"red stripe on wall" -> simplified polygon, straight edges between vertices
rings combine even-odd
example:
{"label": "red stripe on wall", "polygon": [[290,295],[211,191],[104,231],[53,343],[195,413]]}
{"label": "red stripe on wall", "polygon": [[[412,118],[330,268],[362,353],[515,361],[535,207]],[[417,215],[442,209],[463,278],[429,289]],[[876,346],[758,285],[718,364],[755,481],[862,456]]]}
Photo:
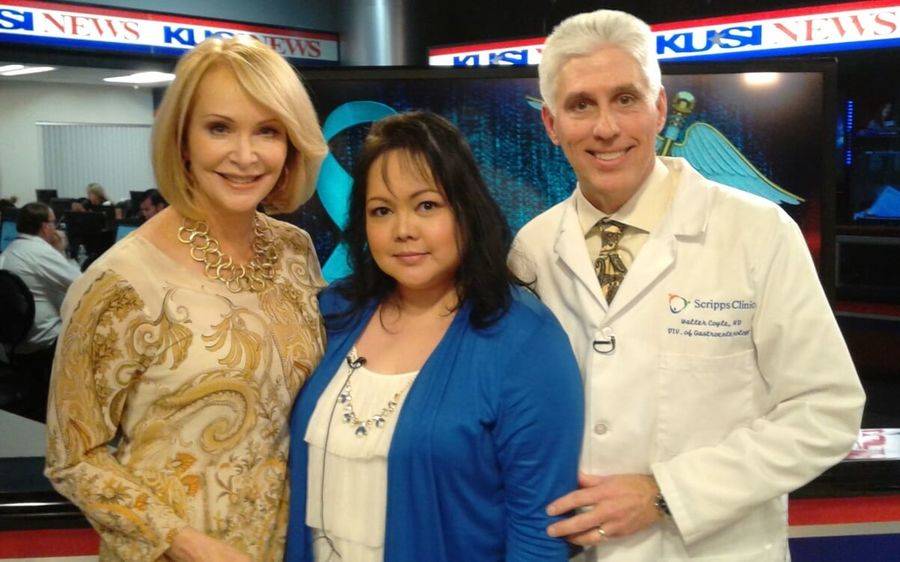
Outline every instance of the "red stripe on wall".
{"label": "red stripe on wall", "polygon": [[79,13],[145,20],[167,23],[178,23],[199,26],[225,28],[252,32],[303,38],[315,38],[333,41],[338,41],[338,35],[334,33],[301,30],[285,27],[276,27],[239,22],[187,16],[159,12],[119,9],[112,9],[107,7],[65,4],[63,3],[45,2],[38,0],[3,0],[3,4],[14,6]]}
{"label": "red stripe on wall", "polygon": [[813,16],[838,12],[892,7],[896,5],[896,0],[870,0],[866,1],[832,4],[786,9],[744,13],[726,16],[718,16],[706,18],[654,24],[650,25],[651,29],[656,32],[688,28],[741,23],[745,22],[766,20],[791,17]]}
{"label": "red stripe on wall", "polygon": [[[900,495],[886,496],[812,499],[791,499],[789,507],[789,523],[793,526],[818,525],[833,525],[863,523],[900,521]],[[74,556],[94,555],[99,551],[99,537],[93,529],[49,529],[44,530],[10,531],[0,532],[0,558]]]}
{"label": "red stripe on wall", "polygon": [[[883,8],[897,6],[897,0],[870,0],[857,2],[842,3],[786,9],[744,13],[731,15],[653,24],[649,25],[654,32],[677,30],[699,27],[792,17],[812,16],[847,11]],[[433,56],[505,48],[511,48],[543,44],[545,37],[527,39],[490,41],[490,42],[430,47],[428,51],[429,56]]]}
{"label": "red stripe on wall", "polygon": [[99,549],[99,535],[92,529],[48,529],[46,530],[9,531],[0,532],[0,558],[72,556],[97,555]]}
{"label": "red stripe on wall", "polygon": [[900,521],[900,495],[839,498],[807,499],[791,499],[789,506],[789,525],[817,525],[882,522]]}
{"label": "red stripe on wall", "polygon": [[466,52],[505,48],[528,47],[544,44],[545,38],[543,37],[506,40],[502,40],[483,43],[470,44],[466,44],[455,46],[435,47],[427,49],[429,56],[433,56]]}
{"label": "red stripe on wall", "polygon": [[871,303],[852,301],[838,301],[835,307],[838,312],[846,312],[875,315],[900,318],[900,305],[895,305],[883,303]]}

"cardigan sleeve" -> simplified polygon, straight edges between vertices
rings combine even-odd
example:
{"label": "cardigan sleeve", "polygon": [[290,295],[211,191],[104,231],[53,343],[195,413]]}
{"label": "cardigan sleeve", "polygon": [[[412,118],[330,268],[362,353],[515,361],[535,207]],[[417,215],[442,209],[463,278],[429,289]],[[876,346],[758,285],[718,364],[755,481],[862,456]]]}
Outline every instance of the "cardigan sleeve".
{"label": "cardigan sleeve", "polygon": [[577,488],[577,472],[583,429],[583,390],[577,364],[568,339],[558,322],[547,312],[533,332],[522,339],[516,349],[500,384],[501,402],[495,433],[495,439],[506,495],[507,518],[506,562],[535,562],[566,561],[568,551],[564,540],[548,537],[546,527],[556,520],[546,515],[546,507],[553,500]]}

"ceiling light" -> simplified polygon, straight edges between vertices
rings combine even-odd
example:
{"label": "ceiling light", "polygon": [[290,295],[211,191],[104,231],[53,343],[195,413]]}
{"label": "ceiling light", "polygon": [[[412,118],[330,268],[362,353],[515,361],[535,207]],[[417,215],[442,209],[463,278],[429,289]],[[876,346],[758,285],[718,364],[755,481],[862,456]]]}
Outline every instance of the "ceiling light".
{"label": "ceiling light", "polygon": [[770,72],[757,72],[755,73],[744,73],[743,78],[746,84],[750,86],[766,86],[771,85],[777,82],[779,78],[778,73]]}
{"label": "ceiling light", "polygon": [[25,68],[24,65],[18,64],[8,64],[10,65],[0,66],[0,73],[6,72],[9,71],[17,70]]}
{"label": "ceiling light", "polygon": [[2,72],[0,72],[0,75],[5,76],[15,76],[38,73],[46,72],[50,71],[55,70],[55,67],[47,66],[41,66],[37,67],[29,67],[13,70]]}
{"label": "ceiling light", "polygon": [[133,84],[142,84],[166,82],[170,82],[175,79],[175,74],[153,71],[147,72],[139,72],[134,74],[104,78],[103,80],[107,82]]}

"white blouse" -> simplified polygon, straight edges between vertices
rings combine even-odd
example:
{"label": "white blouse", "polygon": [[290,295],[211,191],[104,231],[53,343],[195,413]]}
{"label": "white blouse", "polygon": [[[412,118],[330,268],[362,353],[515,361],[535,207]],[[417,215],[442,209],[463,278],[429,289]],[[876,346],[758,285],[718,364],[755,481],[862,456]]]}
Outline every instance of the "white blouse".
{"label": "white blouse", "polygon": [[[319,399],[307,429],[305,440],[309,444],[306,522],[313,530],[314,541],[313,550],[316,561],[369,562],[382,562],[383,556],[387,494],[387,456],[400,409],[418,372],[385,375],[371,371],[363,366],[354,369],[344,360],[337,373]],[[348,406],[346,402],[348,375],[350,403],[358,421],[373,420],[366,427],[365,435],[358,435],[358,425],[345,421]],[[394,411],[383,416],[383,423],[379,428],[374,422],[390,402],[395,402]],[[332,544],[342,558],[332,556]],[[323,535],[324,529],[331,544]],[[356,358],[355,349],[350,356]]]}

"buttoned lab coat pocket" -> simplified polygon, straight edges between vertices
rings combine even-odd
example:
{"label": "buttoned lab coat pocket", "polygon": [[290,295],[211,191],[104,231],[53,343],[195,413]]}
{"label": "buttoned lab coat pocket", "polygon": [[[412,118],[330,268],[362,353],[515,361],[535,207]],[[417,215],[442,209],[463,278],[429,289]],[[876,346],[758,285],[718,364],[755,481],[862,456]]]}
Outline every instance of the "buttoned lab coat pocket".
{"label": "buttoned lab coat pocket", "polygon": [[659,356],[659,443],[661,452],[667,457],[695,448],[717,444],[735,428],[750,421],[753,416],[753,382],[756,377],[755,350],[749,349],[734,354],[710,356],[664,353]]}

